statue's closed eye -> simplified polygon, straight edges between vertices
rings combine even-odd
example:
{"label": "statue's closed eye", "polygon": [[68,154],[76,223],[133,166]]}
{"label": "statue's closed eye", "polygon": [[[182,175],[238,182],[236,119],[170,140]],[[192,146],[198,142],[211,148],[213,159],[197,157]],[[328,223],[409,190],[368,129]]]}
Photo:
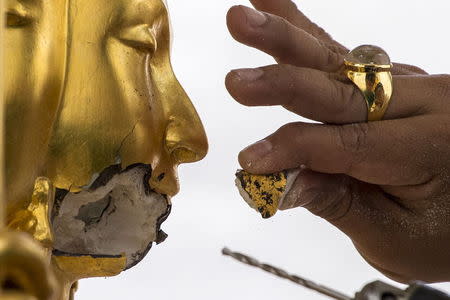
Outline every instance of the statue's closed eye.
{"label": "statue's closed eye", "polygon": [[7,10],[6,17],[6,23],[7,27],[20,27],[25,26],[31,23],[32,22],[32,18],[30,14],[21,6],[17,6],[15,7]]}
{"label": "statue's closed eye", "polygon": [[141,24],[134,26],[128,27],[121,30],[118,35],[119,40],[126,45],[142,51],[148,52],[152,54],[156,51],[157,47],[157,42],[155,37],[150,28],[147,24]]}

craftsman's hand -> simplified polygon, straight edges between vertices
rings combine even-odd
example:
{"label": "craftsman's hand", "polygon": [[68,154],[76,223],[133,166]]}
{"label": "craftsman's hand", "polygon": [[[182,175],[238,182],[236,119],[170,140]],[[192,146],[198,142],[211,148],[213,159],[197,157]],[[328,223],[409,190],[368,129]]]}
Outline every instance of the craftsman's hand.
{"label": "craftsman's hand", "polygon": [[388,110],[383,121],[367,123],[367,107],[361,92],[339,72],[343,64],[343,56],[349,51],[303,15],[290,0],[251,0],[254,6],[265,14],[243,6],[232,7],[227,18],[229,30],[236,40],[270,54],[280,64],[254,69],[243,69],[230,72],[226,80],[227,89],[237,101],[248,106],[280,105],[293,112],[323,124],[295,123],[287,124],[270,136],[242,151],[239,156],[241,166],[250,173],[262,174],[303,167],[301,172],[281,208],[304,207],[327,220],[349,236],[360,253],[370,264],[388,276],[399,281],[420,280],[431,282],[450,281],[450,75],[431,76],[416,67],[396,64],[394,68],[394,93]]}

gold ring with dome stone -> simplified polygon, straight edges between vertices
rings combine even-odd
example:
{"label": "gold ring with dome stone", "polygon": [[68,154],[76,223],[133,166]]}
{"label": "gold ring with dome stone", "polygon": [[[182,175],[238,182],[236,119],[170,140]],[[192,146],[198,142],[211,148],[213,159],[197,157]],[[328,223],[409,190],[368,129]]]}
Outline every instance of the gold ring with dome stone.
{"label": "gold ring with dome stone", "polygon": [[344,73],[361,91],[367,104],[368,110],[368,121],[377,121],[382,120],[387,109],[393,93],[393,81],[391,72],[392,64],[388,55],[384,50],[379,47],[371,45],[363,45],[356,48],[347,54],[344,60]]}

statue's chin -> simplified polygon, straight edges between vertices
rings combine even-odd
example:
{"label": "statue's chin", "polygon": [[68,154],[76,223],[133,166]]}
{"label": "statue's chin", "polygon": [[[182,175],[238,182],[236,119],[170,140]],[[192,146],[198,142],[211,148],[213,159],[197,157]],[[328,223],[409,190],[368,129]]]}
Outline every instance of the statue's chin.
{"label": "statue's chin", "polygon": [[148,252],[154,242],[161,243],[166,237],[165,233],[160,230],[160,226],[166,219],[170,212],[170,203],[166,196],[154,192],[148,184],[148,180],[151,175],[151,166],[141,164],[131,166],[121,171],[119,166],[112,166],[104,170],[91,186],[78,193],[70,193],[59,189],[52,214],[52,223],[54,234],[54,254],[87,255],[105,257],[125,254],[127,260],[126,265],[127,269],[132,267],[142,260]]}

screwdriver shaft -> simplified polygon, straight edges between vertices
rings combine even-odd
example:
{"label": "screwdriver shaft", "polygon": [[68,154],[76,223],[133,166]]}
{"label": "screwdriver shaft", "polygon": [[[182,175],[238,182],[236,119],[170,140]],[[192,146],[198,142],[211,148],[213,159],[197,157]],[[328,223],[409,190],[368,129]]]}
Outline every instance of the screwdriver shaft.
{"label": "screwdriver shaft", "polygon": [[352,298],[340,292],[330,288],[323,286],[311,281],[289,273],[283,270],[273,266],[267,264],[261,263],[255,259],[241,253],[231,251],[227,248],[222,249],[222,255],[229,256],[240,262],[263,270],[276,276],[289,280],[294,283],[315,291],[332,298],[338,300],[352,300]]}

